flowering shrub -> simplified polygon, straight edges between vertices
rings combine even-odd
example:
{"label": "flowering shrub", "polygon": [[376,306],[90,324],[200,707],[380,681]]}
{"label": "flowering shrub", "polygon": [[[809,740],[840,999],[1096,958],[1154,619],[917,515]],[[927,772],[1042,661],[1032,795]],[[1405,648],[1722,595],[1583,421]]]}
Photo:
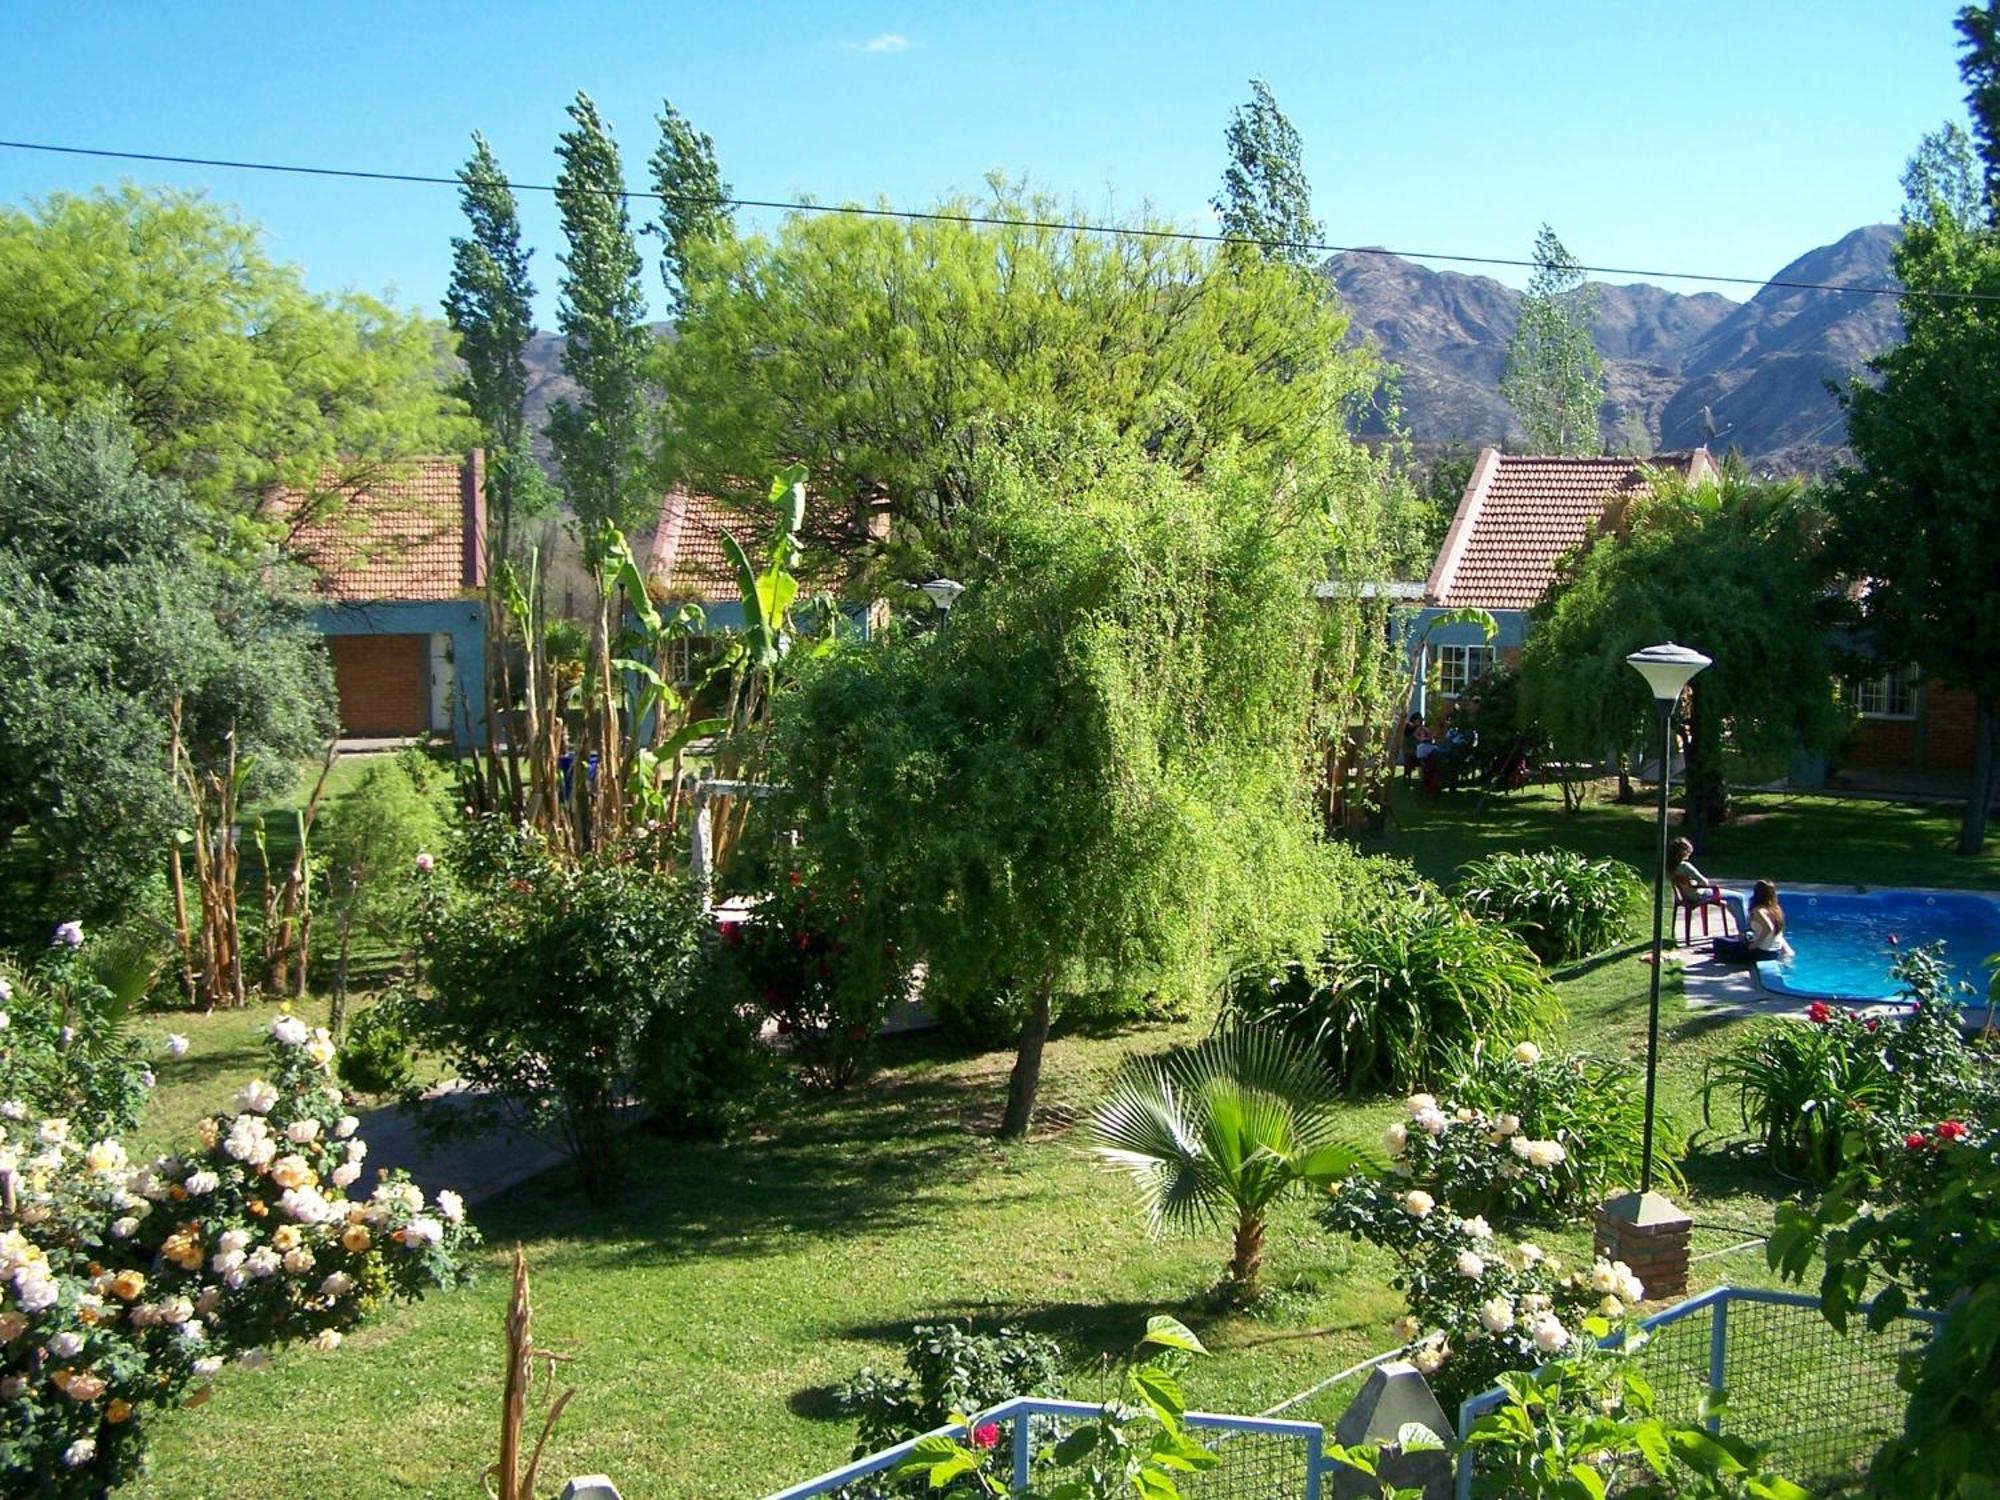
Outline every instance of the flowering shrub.
{"label": "flowering shrub", "polygon": [[10,1493],[92,1497],[134,1475],[143,1455],[146,1412],[206,1396],[206,1384],[227,1358],[261,1364],[270,1346],[305,1340],[326,1351],[373,1306],[461,1280],[463,1251],[475,1240],[456,1195],[442,1191],[433,1203],[399,1174],[390,1174],[366,1201],[348,1198],[367,1152],[330,1076],[334,1048],[326,1033],[285,1014],[270,1027],[270,1077],[245,1084],[229,1110],[201,1122],[198,1146],[182,1155],[135,1164],[115,1138],[92,1139],[25,1099],[0,1101],[0,1467]]}
{"label": "flowering shrub", "polygon": [[1715,1094],[1733,1095],[1739,1121],[1756,1135],[1777,1166],[1824,1183],[1860,1159],[1879,1159],[1907,1134],[1910,1121],[1973,1112],[1992,1099],[1992,1074],[1978,1051],[1964,1039],[1942,958],[1935,947],[1909,950],[1893,966],[1908,998],[1902,1016],[1871,1017],[1816,1001],[1807,1007],[1807,1021],[1775,1020],[1710,1065],[1704,1092],[1704,1116],[1710,1119]]}
{"label": "flowering shrub", "polygon": [[795,868],[784,875],[784,884],[749,919],[722,924],[720,931],[725,955],[742,1000],[771,1016],[808,1082],[841,1090],[859,1076],[878,1028],[901,992],[905,977],[893,944],[861,932],[867,916],[858,890],[850,889],[845,898],[830,899]]}
{"label": "flowering shrub", "polygon": [[0,970],[0,1099],[31,1102],[39,1113],[66,1119],[76,1134],[94,1139],[128,1130],[136,1121],[152,1079],[141,1044],[124,1028],[129,1006],[96,978],[84,952],[85,936],[79,923],[63,923],[31,972]]}
{"label": "flowering shrub", "polygon": [[1456,896],[1470,912],[1514,931],[1545,964],[1569,963],[1631,940],[1638,932],[1647,889],[1630,866],[1612,859],[1592,859],[1564,849],[1496,854],[1464,866]]}
{"label": "flowering shrub", "polygon": [[[1589,1269],[1569,1272],[1532,1242],[1503,1242],[1481,1215],[1460,1216],[1426,1189],[1382,1179],[1351,1179],[1336,1186],[1319,1211],[1325,1227],[1390,1249],[1400,1265],[1391,1283],[1404,1293],[1409,1309],[1395,1331],[1411,1348],[1411,1361],[1427,1376],[1448,1410],[1467,1396],[1490,1387],[1500,1372],[1529,1368],[1571,1347],[1588,1315],[1617,1318],[1644,1297],[1643,1287],[1622,1262],[1597,1261]],[[1435,1104],[1420,1096],[1412,1101],[1414,1119],[1434,1113]]]}
{"label": "flowering shrub", "polygon": [[[1408,1118],[1388,1126],[1381,1140],[1393,1170],[1384,1191],[1420,1186],[1461,1214],[1554,1218],[1582,1214],[1614,1189],[1637,1179],[1643,1140],[1643,1107],[1626,1066],[1577,1054],[1545,1056],[1538,1044],[1523,1041],[1508,1051],[1479,1054],[1442,1099],[1425,1092],[1406,1100]],[[1656,1150],[1656,1168],[1670,1181],[1677,1180],[1667,1147]]]}

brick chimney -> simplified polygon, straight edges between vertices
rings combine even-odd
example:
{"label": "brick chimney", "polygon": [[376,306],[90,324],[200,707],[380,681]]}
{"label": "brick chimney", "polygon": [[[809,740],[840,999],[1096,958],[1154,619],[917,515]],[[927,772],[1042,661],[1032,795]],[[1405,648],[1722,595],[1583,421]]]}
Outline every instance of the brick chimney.
{"label": "brick chimney", "polygon": [[461,466],[462,546],[462,574],[464,587],[478,590],[485,585],[486,531],[485,498],[485,456],[482,448],[472,448]]}

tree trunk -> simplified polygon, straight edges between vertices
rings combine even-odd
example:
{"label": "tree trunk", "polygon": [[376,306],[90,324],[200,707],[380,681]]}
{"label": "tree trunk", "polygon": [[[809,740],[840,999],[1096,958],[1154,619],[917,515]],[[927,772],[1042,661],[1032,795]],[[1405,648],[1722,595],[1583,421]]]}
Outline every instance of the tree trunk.
{"label": "tree trunk", "polygon": [[1044,982],[1039,988],[1019,1038],[1016,1060],[1010,1076],[1007,1102],[1000,1133],[1004,1139],[1023,1139],[1030,1129],[1039,1083],[1043,1053],[1052,1023],[1052,983]]}
{"label": "tree trunk", "polygon": [[[1728,784],[1718,764],[1711,764],[1714,738],[1707,734],[1705,722],[1706,705],[1699,689],[1689,691],[1684,754],[1684,834],[1699,850],[1709,830],[1728,820]],[[1665,776],[1673,748],[1671,734],[1660,750],[1669,759],[1660,770]]]}
{"label": "tree trunk", "polygon": [[1231,1299],[1246,1302],[1255,1296],[1260,1277],[1266,1225],[1260,1215],[1247,1215],[1239,1221],[1235,1232],[1233,1252],[1228,1271],[1227,1284]]}
{"label": "tree trunk", "polygon": [[1975,856],[1984,849],[1987,822],[1995,784],[1996,739],[2000,738],[2000,705],[1991,694],[1981,693],[1975,697],[1975,756],[1958,843],[1958,853]]}

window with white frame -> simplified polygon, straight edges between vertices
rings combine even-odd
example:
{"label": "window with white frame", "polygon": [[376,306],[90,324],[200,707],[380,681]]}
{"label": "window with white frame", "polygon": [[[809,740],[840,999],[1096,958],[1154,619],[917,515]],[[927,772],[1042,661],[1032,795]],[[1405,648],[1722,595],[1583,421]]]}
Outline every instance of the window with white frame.
{"label": "window with white frame", "polygon": [[1914,716],[1915,669],[1911,667],[1897,667],[1881,675],[1857,680],[1854,685],[1854,698],[1860,717],[1876,719],[1906,719]]}
{"label": "window with white frame", "polygon": [[1440,696],[1457,697],[1493,668],[1496,650],[1490,645],[1444,645],[1436,646],[1439,687]]}

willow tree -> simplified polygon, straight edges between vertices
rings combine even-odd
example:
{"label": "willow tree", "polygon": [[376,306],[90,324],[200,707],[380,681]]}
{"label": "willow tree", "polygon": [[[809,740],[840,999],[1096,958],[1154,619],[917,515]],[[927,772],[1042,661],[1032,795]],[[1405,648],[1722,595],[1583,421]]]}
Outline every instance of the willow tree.
{"label": "willow tree", "polygon": [[[807,463],[815,482],[807,539],[818,549],[846,550],[861,544],[868,507],[884,497],[893,507],[903,576],[964,571],[972,561],[952,536],[955,514],[976,496],[991,445],[1044,410],[1099,423],[1189,477],[1226,452],[1276,478],[1329,437],[1337,439],[1380,378],[1375,357],[1348,344],[1349,321],[1317,277],[1280,259],[1146,235],[1087,234],[1051,225],[1078,216],[1071,206],[995,181],[989,198],[946,201],[938,209],[999,220],[991,225],[836,213],[789,215],[771,235],[699,238],[687,245],[686,304],[675,342],[658,351],[665,457],[671,476],[707,493],[755,501],[753,478],[777,455]],[[1172,227],[1140,218],[1128,228]]]}
{"label": "willow tree", "polygon": [[1198,483],[1098,430],[1087,438],[1018,437],[1004,457],[984,458],[979,498],[958,518],[974,568],[945,628],[839,651],[815,665],[776,710],[774,760],[792,795],[781,822],[800,831],[803,855],[824,887],[858,892],[865,917],[848,942],[892,942],[927,962],[931,985],[1003,1001],[1021,1026],[1001,1133],[1017,1138],[1030,1128],[1049,1027],[1067,998],[1131,981],[1183,996],[1210,984],[1228,955],[1305,943],[1315,924],[1309,758],[1318,623],[1309,587],[1324,561],[1325,507],[1288,500],[1238,463],[1222,462]]}
{"label": "willow tree", "polygon": [[1522,718],[1538,725],[1562,759],[1595,759],[1616,748],[1648,742],[1652,698],[1624,658],[1642,647],[1670,639],[1707,653],[1714,663],[1694,679],[1686,720],[1686,828],[1694,841],[1728,816],[1728,757],[1745,772],[1782,775],[1797,752],[1829,747],[1842,728],[1832,689],[1837,666],[1828,631],[1837,602],[1830,594],[1821,542],[1823,520],[1799,485],[1752,480],[1732,467],[1718,484],[1694,486],[1664,480],[1655,494],[1633,500],[1619,527],[1576,559],[1543,606],[1521,657]]}

